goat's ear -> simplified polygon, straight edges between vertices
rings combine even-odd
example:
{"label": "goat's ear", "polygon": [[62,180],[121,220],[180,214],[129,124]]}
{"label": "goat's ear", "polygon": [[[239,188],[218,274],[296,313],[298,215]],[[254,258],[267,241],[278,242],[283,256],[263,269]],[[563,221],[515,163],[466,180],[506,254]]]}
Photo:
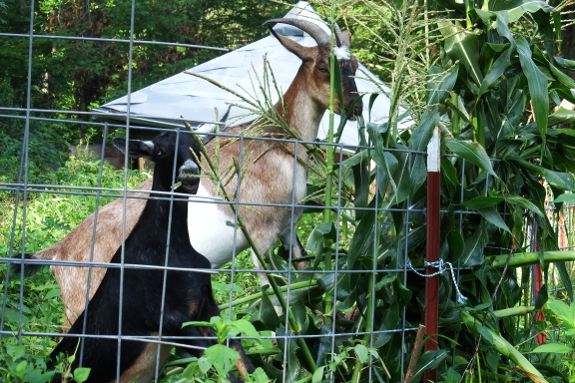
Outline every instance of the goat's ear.
{"label": "goat's ear", "polygon": [[274,30],[270,27],[269,29],[274,37],[289,51],[294,54],[303,61],[315,58],[314,51],[314,49],[303,46],[291,39],[279,34]]}
{"label": "goat's ear", "polygon": [[[131,157],[137,158],[142,157],[150,158],[153,156],[154,144],[152,141],[146,141],[133,139],[128,141],[128,151],[127,155]],[[125,154],[126,146],[126,140],[122,138],[114,138],[112,141],[113,145],[121,152]]]}

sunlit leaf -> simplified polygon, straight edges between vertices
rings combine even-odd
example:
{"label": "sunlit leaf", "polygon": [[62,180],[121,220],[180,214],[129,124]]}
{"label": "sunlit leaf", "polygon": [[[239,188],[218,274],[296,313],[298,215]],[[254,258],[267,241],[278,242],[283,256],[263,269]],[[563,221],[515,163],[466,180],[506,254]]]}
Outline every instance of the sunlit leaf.
{"label": "sunlit leaf", "polygon": [[502,10],[497,7],[497,3],[506,4],[505,9],[509,15],[509,21],[514,22],[521,18],[525,12],[533,13],[541,9],[546,12],[554,12],[556,8],[554,8],[544,1],[540,0],[517,0],[519,1],[507,2],[494,2],[493,10],[495,11]]}
{"label": "sunlit leaf", "polygon": [[567,124],[571,123],[575,121],[575,110],[570,110],[560,107],[559,109],[549,116],[548,124],[551,126],[558,124]]}
{"label": "sunlit leaf", "polygon": [[575,194],[569,193],[564,193],[557,197],[553,202],[554,203],[575,203]]}
{"label": "sunlit leaf", "polygon": [[470,31],[464,30],[448,22],[440,22],[439,25],[441,34],[445,37],[448,37],[444,44],[445,51],[453,61],[458,60],[466,67],[474,82],[478,85],[483,81],[483,76],[479,67],[477,58],[477,54],[479,51],[479,45],[477,36]]}
{"label": "sunlit leaf", "polygon": [[91,370],[90,368],[86,368],[80,367],[81,368],[76,368],[73,373],[74,380],[79,383],[85,382],[88,378]]}
{"label": "sunlit leaf", "polygon": [[446,145],[452,152],[465,159],[471,162],[492,176],[497,177],[497,176],[492,167],[491,161],[484,148],[478,143],[474,142],[450,140],[446,140]]}
{"label": "sunlit leaf", "polygon": [[560,353],[568,353],[573,352],[573,349],[567,345],[563,344],[553,343],[546,343],[548,344],[539,345],[532,350],[528,352],[530,353],[547,352]]}
{"label": "sunlit leaf", "polygon": [[557,316],[557,318],[564,322],[571,327],[575,327],[575,305],[568,306],[564,301],[551,298],[547,303],[547,307]]}
{"label": "sunlit leaf", "polygon": [[523,197],[517,196],[510,196],[504,195],[503,197],[507,203],[511,204],[512,205],[516,205],[522,208],[527,209],[542,217],[544,216],[544,212],[538,207],[533,203],[527,199]]}

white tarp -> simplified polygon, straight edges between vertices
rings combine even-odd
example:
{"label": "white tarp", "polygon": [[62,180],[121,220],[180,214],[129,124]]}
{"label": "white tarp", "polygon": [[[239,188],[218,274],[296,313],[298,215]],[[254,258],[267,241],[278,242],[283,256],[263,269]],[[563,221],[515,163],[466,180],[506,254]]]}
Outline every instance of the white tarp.
{"label": "white tarp", "polygon": [[[215,121],[215,107],[221,116],[226,112],[229,103],[246,104],[242,100],[230,93],[204,80],[182,72],[131,94],[129,109],[131,122],[147,125],[160,126],[182,126],[181,117],[193,126],[197,126],[201,123]],[[254,71],[262,78],[265,56],[269,62],[276,81],[282,93],[286,91],[296,74],[301,62],[296,56],[285,49],[272,35],[187,70],[210,78],[243,95],[253,92]],[[373,106],[371,116],[367,112],[367,102],[369,97],[364,98],[364,117],[367,121],[382,122],[386,120],[390,106],[389,99],[384,95],[380,95]],[[99,107],[95,111],[106,114],[106,117],[125,120],[128,109],[128,97],[125,96]],[[276,24],[274,30],[304,46],[316,46],[315,40],[298,28],[284,24]],[[356,82],[359,93],[380,93],[378,87],[370,81],[361,79],[367,77],[378,80],[361,63],[356,74]],[[307,2],[301,0],[285,17],[303,17],[314,22],[317,18]],[[358,145],[357,124],[349,120],[342,135],[341,143],[348,145]],[[318,139],[327,137],[329,119],[327,111],[319,128]],[[243,108],[231,107],[230,118],[248,113]],[[248,121],[256,117],[252,115],[237,122]],[[329,32],[329,28],[319,21],[316,22]],[[336,114],[336,128],[340,122]],[[382,88],[389,90],[380,82]],[[255,96],[262,99],[261,94]]]}

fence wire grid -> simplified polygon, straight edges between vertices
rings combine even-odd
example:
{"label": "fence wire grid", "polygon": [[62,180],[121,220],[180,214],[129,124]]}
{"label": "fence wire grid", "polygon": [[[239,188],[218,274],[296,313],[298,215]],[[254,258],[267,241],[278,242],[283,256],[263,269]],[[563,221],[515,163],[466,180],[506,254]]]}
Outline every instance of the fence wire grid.
{"label": "fence wire grid", "polygon": [[[309,267],[298,271],[292,264],[294,254],[280,245],[258,250],[266,253],[267,265],[257,270],[252,260],[253,250],[234,251],[233,260],[217,269],[192,271],[210,273],[215,297],[223,316],[231,320],[249,319],[260,333],[260,341],[246,334],[233,337],[242,341],[256,367],[262,367],[272,380],[287,382],[311,378],[314,369],[324,366],[327,381],[340,381],[346,358],[362,364],[361,379],[365,381],[390,381],[394,371],[404,374],[421,317],[414,317],[415,312],[423,312],[424,278],[417,274],[424,274],[425,213],[429,207],[419,201],[413,204],[408,196],[402,209],[386,200],[384,190],[390,190],[390,179],[382,171],[367,167],[374,175],[365,198],[371,203],[356,204],[358,196],[348,185],[360,151],[372,152],[378,149],[369,145],[353,147],[323,142],[305,142],[273,138],[234,136],[243,145],[244,140],[262,140],[282,144],[295,143],[292,164],[298,164],[298,151],[307,146],[324,149],[331,146],[335,149],[335,164],[329,181],[324,174],[308,171],[308,196],[301,202],[294,195],[288,204],[271,204],[264,200],[249,204],[237,198],[204,199],[190,196],[190,204],[214,204],[236,207],[233,227],[238,227],[241,217],[236,209],[242,205],[248,210],[269,206],[288,210],[291,216],[289,231],[298,235],[307,248]],[[1,345],[16,360],[25,354],[13,347],[21,347],[38,358],[45,358],[56,345],[59,337],[66,337],[65,310],[54,276],[44,269],[38,277],[12,273],[9,264],[79,267],[88,269],[88,282],[80,292],[87,302],[92,273],[105,268],[143,268],[135,264],[111,264],[95,260],[80,262],[68,259],[25,259],[24,254],[37,252],[52,246],[66,236],[90,214],[96,214],[115,198],[148,200],[143,194],[127,195],[137,190],[137,185],[151,177],[152,169],[132,170],[126,158],[122,171],[115,171],[106,163],[105,144],[98,150],[79,143],[75,154],[57,172],[60,179],[76,180],[73,184],[31,182],[31,151],[51,149],[30,146],[30,135],[46,124],[75,127],[82,125],[91,132],[94,142],[106,144],[115,133],[130,137],[139,132],[152,136],[160,132],[177,130],[134,125],[127,113],[125,125],[103,121],[99,113],[36,108],[31,103],[34,40],[46,38],[128,44],[131,52],[137,44],[160,44],[203,49],[207,47],[130,39],[124,40],[30,34],[0,33],[4,38],[29,40],[27,105],[23,108],[0,104],[0,130],[20,129],[19,169],[16,179],[0,183],[0,202],[3,206],[0,252],[3,273],[0,324]],[[189,364],[198,363],[186,349],[191,347],[176,336],[165,337],[152,334],[144,338],[123,334],[99,337],[122,340],[132,340],[180,347],[173,350],[166,366],[160,365],[159,349],[154,364],[154,381],[174,382]],[[441,277],[441,300],[453,299],[463,277],[474,267],[461,267],[455,262],[452,277],[445,273]],[[401,159],[409,170],[425,159],[428,153],[399,149],[385,149],[385,155]],[[565,226],[565,240],[560,239],[562,248],[572,249],[573,208],[569,207],[559,225]],[[463,210],[453,212],[441,210],[441,215],[456,214],[459,227],[478,212]],[[282,309],[281,301],[268,285],[272,279],[282,293],[289,315]],[[127,63],[127,95],[132,92],[132,55]],[[325,204],[325,186],[329,182],[334,188],[331,204]],[[387,304],[395,294],[401,296],[401,305]],[[351,248],[363,254],[351,263]],[[389,327],[385,319],[395,315],[399,319]],[[359,355],[358,345],[364,346],[368,353],[365,357]],[[241,150],[237,162],[249,165]],[[92,256],[96,229],[90,233]],[[534,228],[527,224],[535,249]],[[125,233],[126,214],[124,210],[121,230]],[[425,185],[425,175],[419,175],[419,186]],[[131,27],[136,22],[132,1]],[[296,165],[291,189],[296,190]],[[164,199],[173,201],[174,193],[166,193]],[[405,286],[418,287],[413,296]],[[165,266],[146,266],[153,269],[170,270]],[[236,195],[241,195],[243,185],[239,181]],[[558,285],[559,281],[553,270],[551,280]],[[225,132],[211,135],[229,139]],[[120,285],[120,297],[129,287]],[[371,227],[365,224],[367,217],[373,221]],[[121,371],[117,367],[116,378],[120,381]],[[506,254],[510,249],[499,249],[499,254]],[[30,14],[34,19],[34,6],[32,2]],[[242,164],[235,170],[242,176]],[[359,229],[365,233],[361,238],[356,234]],[[530,299],[534,301],[536,292],[532,290]],[[242,233],[236,229],[233,240]],[[97,335],[81,334],[84,339]],[[264,288],[260,284],[260,276],[264,277]],[[302,219],[298,221],[301,210],[305,210]],[[462,203],[464,191],[459,192]],[[419,252],[419,259],[412,259]]]}

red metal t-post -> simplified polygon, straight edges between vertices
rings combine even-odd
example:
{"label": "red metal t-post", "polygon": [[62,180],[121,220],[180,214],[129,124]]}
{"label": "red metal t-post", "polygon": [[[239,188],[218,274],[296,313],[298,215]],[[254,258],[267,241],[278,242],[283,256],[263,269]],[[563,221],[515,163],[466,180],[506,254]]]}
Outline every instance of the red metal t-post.
{"label": "red metal t-post", "polygon": [[[435,262],[439,260],[440,238],[440,167],[440,142],[439,127],[436,127],[432,138],[427,148],[428,154],[427,164],[428,168],[427,179],[427,225],[426,262]],[[437,350],[438,312],[439,275],[432,277],[426,278],[425,303],[425,326],[429,337],[425,344],[425,351],[430,351]],[[437,382],[437,371],[435,370],[428,370],[424,372],[424,382],[430,381]],[[432,267],[426,267],[426,274],[433,274],[438,270]]]}

